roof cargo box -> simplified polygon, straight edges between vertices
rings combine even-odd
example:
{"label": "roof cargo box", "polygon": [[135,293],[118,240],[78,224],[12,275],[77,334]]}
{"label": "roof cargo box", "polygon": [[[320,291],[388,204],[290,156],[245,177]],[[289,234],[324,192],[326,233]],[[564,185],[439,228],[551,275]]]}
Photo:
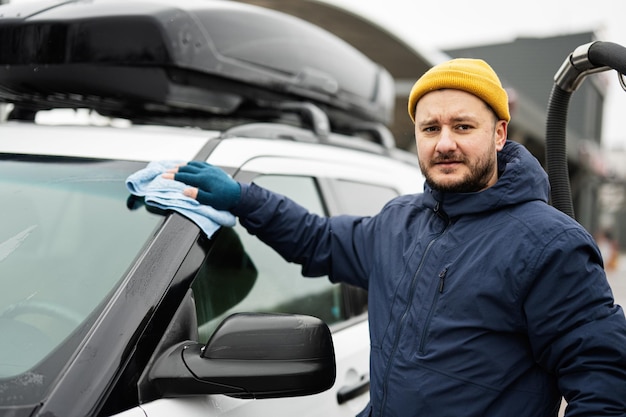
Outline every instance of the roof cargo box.
{"label": "roof cargo box", "polygon": [[258,111],[285,102],[310,102],[323,108],[334,123],[356,119],[390,124],[394,100],[393,81],[388,72],[341,39],[318,27],[290,15],[254,6],[224,0],[172,1],[112,0],[88,0],[84,1],[22,3],[0,6],[0,102],[12,102],[21,107],[33,110],[56,107],[89,107],[104,114],[133,119],[133,115],[160,114],[174,115],[195,112],[206,117]]}

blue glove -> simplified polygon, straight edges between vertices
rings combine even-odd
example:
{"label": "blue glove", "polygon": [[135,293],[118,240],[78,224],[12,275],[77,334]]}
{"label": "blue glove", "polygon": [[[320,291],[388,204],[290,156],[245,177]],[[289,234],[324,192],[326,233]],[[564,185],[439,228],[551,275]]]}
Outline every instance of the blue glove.
{"label": "blue glove", "polygon": [[218,210],[229,210],[237,205],[241,196],[241,188],[239,183],[231,178],[226,172],[219,168],[204,162],[191,161],[187,165],[179,167],[178,172],[174,175],[174,179],[194,187],[198,187],[197,201],[201,203],[212,207]]}

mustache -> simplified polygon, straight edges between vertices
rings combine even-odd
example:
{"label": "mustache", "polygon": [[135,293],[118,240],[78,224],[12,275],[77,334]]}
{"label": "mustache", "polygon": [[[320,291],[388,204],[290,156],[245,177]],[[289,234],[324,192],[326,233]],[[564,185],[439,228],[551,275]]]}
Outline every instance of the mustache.
{"label": "mustache", "polygon": [[441,153],[436,155],[430,160],[431,164],[443,163],[450,162],[465,162],[465,158],[461,155],[453,153]]}

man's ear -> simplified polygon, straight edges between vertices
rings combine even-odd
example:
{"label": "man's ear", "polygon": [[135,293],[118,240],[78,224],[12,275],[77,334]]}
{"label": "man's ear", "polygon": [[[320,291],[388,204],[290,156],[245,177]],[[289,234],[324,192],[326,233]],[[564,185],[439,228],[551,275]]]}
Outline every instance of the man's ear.
{"label": "man's ear", "polygon": [[504,120],[500,120],[496,123],[494,135],[495,137],[495,141],[496,151],[502,150],[506,141],[507,137],[508,122]]}

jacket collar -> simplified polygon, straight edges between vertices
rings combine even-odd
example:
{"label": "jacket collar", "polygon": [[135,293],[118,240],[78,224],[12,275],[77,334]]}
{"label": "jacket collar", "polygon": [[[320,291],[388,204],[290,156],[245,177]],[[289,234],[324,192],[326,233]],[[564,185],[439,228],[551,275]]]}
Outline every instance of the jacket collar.
{"label": "jacket collar", "polygon": [[425,203],[429,208],[442,210],[451,218],[471,214],[499,209],[508,206],[535,200],[548,202],[549,190],[549,181],[546,173],[535,157],[524,147],[518,143],[507,140],[504,147],[498,154],[498,167],[499,177],[497,183],[491,187],[479,192],[471,193],[446,193],[431,189],[429,185],[425,183]]}

